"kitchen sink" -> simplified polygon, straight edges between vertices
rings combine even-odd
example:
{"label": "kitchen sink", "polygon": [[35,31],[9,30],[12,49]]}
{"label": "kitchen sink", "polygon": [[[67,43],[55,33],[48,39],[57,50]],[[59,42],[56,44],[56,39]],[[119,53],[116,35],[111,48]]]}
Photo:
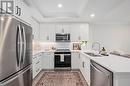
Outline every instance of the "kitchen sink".
{"label": "kitchen sink", "polygon": [[103,57],[101,55],[90,52],[83,52],[86,54],[93,57]]}

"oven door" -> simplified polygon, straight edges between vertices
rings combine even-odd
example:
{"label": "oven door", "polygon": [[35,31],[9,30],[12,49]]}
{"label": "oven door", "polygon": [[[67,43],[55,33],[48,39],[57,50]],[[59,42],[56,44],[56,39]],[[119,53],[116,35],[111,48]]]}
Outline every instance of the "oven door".
{"label": "oven door", "polygon": [[55,54],[55,63],[54,61],[55,68],[58,67],[63,67],[64,66],[64,62],[61,62],[61,54]]}
{"label": "oven door", "polygon": [[60,67],[58,68],[65,67],[71,67],[71,54],[55,54],[55,63],[54,61],[55,68]]}

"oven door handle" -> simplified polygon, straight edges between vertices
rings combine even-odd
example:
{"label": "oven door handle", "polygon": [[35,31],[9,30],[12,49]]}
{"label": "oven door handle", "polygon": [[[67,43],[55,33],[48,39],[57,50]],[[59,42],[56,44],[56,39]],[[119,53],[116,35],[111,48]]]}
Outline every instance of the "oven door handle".
{"label": "oven door handle", "polygon": [[63,55],[69,56],[72,54],[65,54]]}
{"label": "oven door handle", "polygon": [[57,55],[65,55],[70,56],[72,54],[54,54]]}
{"label": "oven door handle", "polygon": [[60,54],[54,54],[57,55],[62,55]]}

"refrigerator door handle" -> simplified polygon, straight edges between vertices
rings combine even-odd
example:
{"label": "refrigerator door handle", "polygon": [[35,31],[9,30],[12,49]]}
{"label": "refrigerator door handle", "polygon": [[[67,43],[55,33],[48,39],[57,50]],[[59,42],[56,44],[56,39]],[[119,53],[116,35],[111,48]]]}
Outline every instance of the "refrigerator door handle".
{"label": "refrigerator door handle", "polygon": [[20,56],[19,60],[20,58],[19,62],[19,66],[20,66],[22,58],[22,45],[23,47],[22,35],[21,26],[19,24],[19,28],[20,38]]}
{"label": "refrigerator door handle", "polygon": [[23,36],[22,34],[23,38],[23,43],[24,47],[23,45],[23,51],[22,49],[23,53],[23,59],[22,57],[23,61],[23,65],[24,64],[26,52],[26,37],[25,30],[24,26],[22,26],[23,34],[22,32]]}
{"label": "refrigerator door handle", "polygon": [[16,38],[16,55],[17,65],[19,65],[19,54],[20,50],[19,45],[19,28],[18,30],[19,27],[17,25],[17,29]]}
{"label": "refrigerator door handle", "polygon": [[21,31],[20,26],[21,25],[17,26],[17,30],[16,39],[16,51],[17,57],[16,55],[17,61],[17,65],[20,66],[21,55],[23,55],[21,53],[22,49],[21,40],[22,42]]}

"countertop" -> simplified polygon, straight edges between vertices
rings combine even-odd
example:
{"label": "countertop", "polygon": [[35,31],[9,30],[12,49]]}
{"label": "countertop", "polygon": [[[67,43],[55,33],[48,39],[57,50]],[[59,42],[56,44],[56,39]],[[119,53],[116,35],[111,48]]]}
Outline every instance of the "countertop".
{"label": "countertop", "polygon": [[85,52],[93,52],[97,53],[94,51],[81,51],[79,52],[85,55],[92,60],[93,60],[97,63],[101,65],[114,73],[129,73],[130,75],[130,59],[123,57],[109,54],[109,56],[95,57],[90,56],[84,53]]}
{"label": "countertop", "polygon": [[32,54],[33,56],[38,54],[39,53],[44,52],[41,50],[36,50],[32,52]]}
{"label": "countertop", "polygon": [[49,51],[41,50],[37,50],[33,51],[33,56],[39,53],[51,53],[52,51],[52,53],[56,51],[54,50],[47,50]]}
{"label": "countertop", "polygon": [[94,58],[91,59],[103,66],[108,69],[114,73],[130,73],[130,59],[119,56],[109,54],[111,55],[102,57]]}
{"label": "countertop", "polygon": [[[98,53],[96,51],[90,50],[85,51],[87,50],[83,51],[84,50],[71,50],[71,52],[75,52],[80,53],[84,55],[92,60],[93,60],[99,64],[106,68],[114,73],[130,73],[130,59],[119,56],[109,54],[109,56],[95,57],[90,56],[84,53],[85,52],[91,52]],[[41,51],[33,51],[33,55],[35,55],[42,52],[44,53],[48,52],[47,53],[51,52],[55,52],[55,50],[43,51],[39,50]]]}
{"label": "countertop", "polygon": [[[34,50],[33,53],[33,55],[35,55],[42,52],[43,53],[51,53],[52,51],[52,53],[56,51],[54,50]],[[75,52],[79,53],[81,50],[70,50],[71,52]]]}

